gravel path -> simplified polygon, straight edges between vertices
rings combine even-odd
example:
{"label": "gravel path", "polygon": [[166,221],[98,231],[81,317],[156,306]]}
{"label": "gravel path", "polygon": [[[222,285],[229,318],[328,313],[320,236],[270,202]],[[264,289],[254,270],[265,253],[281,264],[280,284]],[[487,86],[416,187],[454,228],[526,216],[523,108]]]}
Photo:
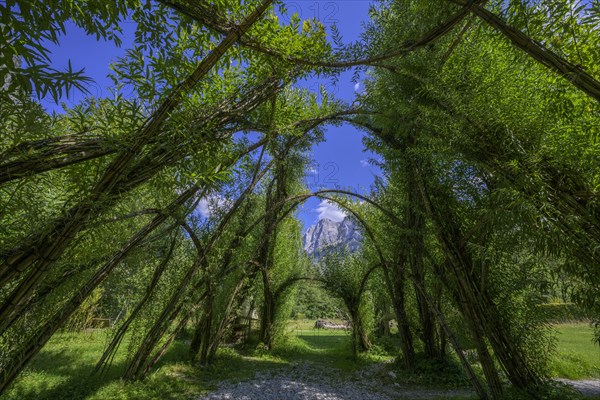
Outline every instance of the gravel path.
{"label": "gravel path", "polygon": [[[222,382],[217,390],[202,397],[197,400],[377,400],[408,399],[432,399],[471,395],[471,391],[467,389],[461,390],[437,390],[425,388],[405,387],[387,382],[383,383],[386,379],[379,374],[379,378],[365,379],[365,370],[357,374],[345,376],[338,370],[325,368],[321,366],[307,363],[300,363],[288,368],[267,372],[261,372],[256,374],[253,379],[243,382]],[[371,368],[373,374],[381,372],[382,368]]]}
{"label": "gravel path", "polygon": [[[467,388],[463,389],[434,389],[422,387],[404,386],[394,383],[395,379],[391,372],[386,372],[385,364],[376,364],[351,374],[345,374],[338,370],[307,362],[302,362],[286,367],[264,372],[258,372],[251,380],[240,382],[222,382],[216,390],[196,400],[346,400],[443,399],[474,396],[473,391]],[[585,396],[600,396],[600,380],[582,380],[576,381],[564,379],[557,379],[557,381],[571,385]]]}
{"label": "gravel path", "polygon": [[369,392],[352,384],[347,384],[335,387],[327,384],[311,384],[298,381],[283,375],[266,380],[262,379],[257,379],[247,382],[235,384],[224,385],[216,392],[210,394],[201,399],[206,400],[273,400],[277,399],[294,400],[303,400],[307,399],[324,400],[387,400],[390,398],[384,395]]}
{"label": "gravel path", "polygon": [[596,379],[588,380],[576,380],[560,379],[556,380],[563,383],[568,384],[572,386],[579,391],[585,396],[600,396],[600,380]]}

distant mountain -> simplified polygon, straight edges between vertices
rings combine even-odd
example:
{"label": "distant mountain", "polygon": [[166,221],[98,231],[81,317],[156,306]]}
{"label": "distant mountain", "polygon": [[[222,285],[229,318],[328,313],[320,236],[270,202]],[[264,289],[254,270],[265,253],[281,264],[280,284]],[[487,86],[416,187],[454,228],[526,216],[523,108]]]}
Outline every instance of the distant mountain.
{"label": "distant mountain", "polygon": [[325,249],[337,248],[345,244],[352,253],[359,249],[363,236],[356,223],[351,219],[347,217],[339,223],[326,218],[319,220],[317,224],[310,226],[303,237],[303,249],[311,256],[317,258],[322,254]]}

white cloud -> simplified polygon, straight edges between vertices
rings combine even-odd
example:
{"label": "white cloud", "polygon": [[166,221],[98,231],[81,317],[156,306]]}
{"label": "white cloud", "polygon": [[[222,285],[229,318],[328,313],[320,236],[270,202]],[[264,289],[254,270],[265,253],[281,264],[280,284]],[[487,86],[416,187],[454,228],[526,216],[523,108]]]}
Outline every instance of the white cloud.
{"label": "white cloud", "polygon": [[366,168],[370,166],[369,161],[368,159],[362,159],[361,158],[360,163],[363,168]]}
{"label": "white cloud", "polygon": [[318,219],[320,220],[326,218],[338,222],[342,221],[347,215],[346,212],[339,208],[337,204],[333,203],[328,200],[322,200],[316,210],[318,214]]}
{"label": "white cloud", "polygon": [[357,82],[354,86],[354,91],[357,92],[359,91],[360,87],[360,82]]}
{"label": "white cloud", "polygon": [[211,195],[202,198],[199,202],[197,208],[198,211],[202,216],[207,218],[211,216],[212,212],[220,208],[229,206],[232,202],[219,195]]}
{"label": "white cloud", "polygon": [[208,200],[206,198],[202,198],[199,202],[197,208],[197,209],[202,216],[207,217],[210,215],[210,211],[209,204]]}
{"label": "white cloud", "polygon": [[306,171],[309,174],[314,175],[318,174],[318,169],[312,166],[309,166]]}

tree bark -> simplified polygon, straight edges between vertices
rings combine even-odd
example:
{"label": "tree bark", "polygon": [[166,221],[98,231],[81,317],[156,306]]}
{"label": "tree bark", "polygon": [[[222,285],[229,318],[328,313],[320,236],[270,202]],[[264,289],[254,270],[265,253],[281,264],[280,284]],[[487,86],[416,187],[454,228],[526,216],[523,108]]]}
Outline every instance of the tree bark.
{"label": "tree bark", "polygon": [[351,319],[352,331],[352,343],[353,355],[357,356],[359,352],[368,351],[372,345],[364,328],[364,324],[360,315],[360,299],[353,298],[349,298],[345,300]]}
{"label": "tree bark", "polygon": [[405,305],[405,270],[404,261],[400,260],[384,267],[384,274],[390,295],[399,330],[400,346],[402,353],[405,367],[410,368],[414,366],[415,354],[413,341]]}
{"label": "tree bark", "polygon": [[[424,351],[427,356],[431,358],[437,358],[440,354],[440,349],[436,346],[435,325],[429,308],[426,299],[426,293],[425,266],[423,262],[425,251],[424,235],[425,221],[421,213],[420,198],[413,171],[409,167],[407,179],[407,196],[406,215],[407,227],[409,231],[409,236],[406,241],[409,245],[408,253],[410,257],[411,279],[415,288],[415,292],[417,303],[417,309],[421,326],[421,333],[420,338],[424,346]],[[423,289],[417,291],[417,286]],[[414,136],[410,139],[414,142]]]}

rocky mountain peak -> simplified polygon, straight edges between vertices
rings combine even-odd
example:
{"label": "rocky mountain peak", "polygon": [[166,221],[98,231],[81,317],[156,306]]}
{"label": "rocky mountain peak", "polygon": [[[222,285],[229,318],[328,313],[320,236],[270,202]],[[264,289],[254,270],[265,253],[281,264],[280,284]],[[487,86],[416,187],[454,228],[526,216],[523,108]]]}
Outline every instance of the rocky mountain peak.
{"label": "rocky mountain peak", "polygon": [[360,246],[362,239],[362,233],[358,228],[357,224],[351,219],[347,217],[342,221],[338,222],[325,218],[318,221],[317,224],[310,226],[303,237],[303,249],[311,256],[318,258],[320,253],[327,248],[335,248],[344,244],[352,251],[356,251]]}

